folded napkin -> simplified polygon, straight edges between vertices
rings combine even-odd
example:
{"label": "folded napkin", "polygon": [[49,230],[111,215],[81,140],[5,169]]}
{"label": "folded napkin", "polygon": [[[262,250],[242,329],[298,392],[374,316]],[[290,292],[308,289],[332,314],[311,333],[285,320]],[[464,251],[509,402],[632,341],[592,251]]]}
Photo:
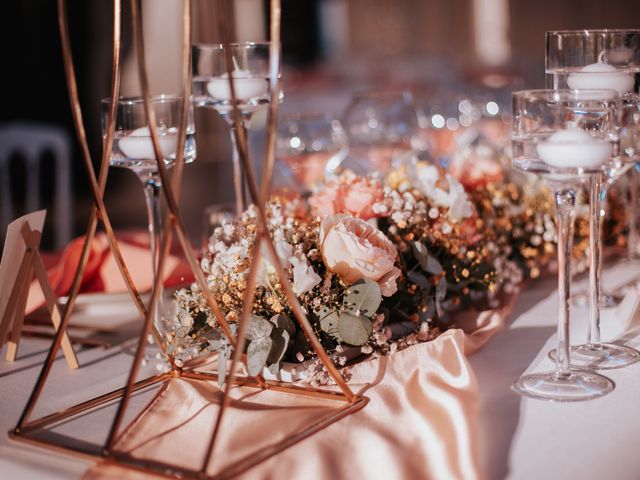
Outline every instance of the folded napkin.
{"label": "folded napkin", "polygon": [[[482,479],[478,463],[476,427],[479,401],[477,381],[465,356],[476,351],[503,327],[513,304],[514,297],[505,300],[502,308],[463,318],[464,328],[450,329],[432,342],[418,344],[389,356],[367,361],[352,367],[351,389],[369,397],[370,401],[363,409],[335,423],[249,470],[239,477],[248,479],[297,478],[336,479],[347,478],[388,479],[392,478],[423,479]],[[176,378],[166,383],[163,389],[120,439],[116,448],[138,457],[176,463],[188,468],[199,468],[218,412],[220,393],[215,385]],[[225,417],[208,474],[217,474],[228,464],[313,423],[328,413],[335,402],[238,387],[232,390],[233,401]],[[84,477],[92,480],[154,478],[112,464],[102,463],[93,467]]]}
{"label": "folded napkin", "polygon": [[[100,233],[95,236],[91,244],[87,267],[81,283],[80,293],[115,293],[127,291],[127,287],[121,275],[104,233]],[[122,255],[135,285],[139,292],[149,291],[153,284],[153,277],[148,232],[131,232],[117,233]],[[85,237],[75,238],[60,254],[49,254],[45,258],[49,280],[58,297],[67,296],[70,290],[80,258]],[[192,281],[193,275],[185,261],[174,255],[170,255],[167,260],[163,284],[168,287]],[[26,310],[27,315],[44,304],[44,297],[38,283],[34,280],[31,285]]]}

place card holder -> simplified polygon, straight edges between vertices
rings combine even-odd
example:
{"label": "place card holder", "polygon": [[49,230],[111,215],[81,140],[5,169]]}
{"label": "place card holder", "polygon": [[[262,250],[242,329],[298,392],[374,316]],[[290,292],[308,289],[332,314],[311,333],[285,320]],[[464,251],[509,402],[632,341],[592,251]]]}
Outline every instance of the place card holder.
{"label": "place card holder", "polygon": [[[38,284],[42,290],[54,329],[59,329],[61,321],[61,315],[56,295],[49,281],[43,261],[39,251],[39,246],[42,234],[41,230],[45,212],[41,211],[21,217],[13,222],[9,227],[2,262],[4,267],[0,273],[0,286],[3,291],[10,291],[4,303],[0,318],[0,347],[7,343],[6,361],[15,362],[25,318],[25,310],[34,273]],[[67,333],[65,331],[61,344],[63,352],[69,368],[75,369],[80,366]],[[31,222],[40,223],[40,228],[32,228]]]}

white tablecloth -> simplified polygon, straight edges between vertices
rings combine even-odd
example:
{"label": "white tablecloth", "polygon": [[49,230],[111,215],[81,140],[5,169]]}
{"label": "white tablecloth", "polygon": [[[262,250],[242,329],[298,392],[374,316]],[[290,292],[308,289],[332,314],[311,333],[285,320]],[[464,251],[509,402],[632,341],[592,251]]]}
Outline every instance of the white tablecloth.
{"label": "white tablecloth", "polygon": [[[562,404],[523,399],[509,390],[510,383],[525,370],[540,371],[552,368],[546,352],[554,346],[557,299],[554,279],[548,279],[527,285],[517,300],[508,328],[494,337],[484,349],[469,358],[478,379],[481,398],[480,434],[480,461],[487,479],[518,479],[565,478],[633,480],[640,478],[640,456],[637,452],[640,438],[640,363],[622,369],[603,372],[616,383],[615,391],[603,398],[586,402]],[[124,383],[132,357],[132,341],[111,349],[86,349],[79,352],[82,368],[74,373],[68,370],[62,358],[57,360],[43,397],[42,411],[54,411],[119,387]],[[3,433],[0,437],[0,479],[80,479],[91,463],[11,441]],[[18,361],[11,365],[0,359],[0,431],[5,432],[14,427],[37,377],[49,342],[27,338],[21,345]],[[627,344],[640,348],[639,294],[637,288],[628,288],[623,304],[614,309],[603,310],[603,339],[608,340],[624,336]],[[604,285],[618,290],[640,276],[640,267],[623,262],[605,270]],[[572,343],[579,343],[585,336],[587,310],[573,309]],[[105,305],[104,316],[116,315],[127,331],[137,326],[135,311],[121,310],[115,312]],[[106,432],[112,410],[106,408],[95,427],[95,438],[98,442]],[[576,289],[586,286],[584,278],[576,282]],[[152,361],[146,368],[147,372],[154,370]],[[123,321],[129,315],[131,322]]]}

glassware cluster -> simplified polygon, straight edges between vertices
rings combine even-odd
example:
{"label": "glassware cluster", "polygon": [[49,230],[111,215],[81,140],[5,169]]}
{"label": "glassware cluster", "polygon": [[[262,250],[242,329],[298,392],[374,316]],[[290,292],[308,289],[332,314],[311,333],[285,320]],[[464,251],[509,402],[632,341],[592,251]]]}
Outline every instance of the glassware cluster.
{"label": "glassware cluster", "polygon": [[[559,300],[557,346],[549,355],[555,360],[555,372],[524,375],[515,381],[511,388],[526,396],[556,401],[572,401],[596,398],[613,390],[614,382],[594,371],[624,367],[640,360],[640,353],[630,347],[601,341],[600,324],[600,307],[613,305],[613,300],[601,294],[603,202],[610,186],[638,163],[638,146],[640,139],[639,97],[633,92],[636,87],[636,73],[640,71],[640,30],[581,30],[546,32],[546,71],[549,90],[523,91],[513,93],[512,163],[515,168],[541,176],[553,189],[556,202],[558,229]],[[571,269],[570,254],[577,193],[582,186],[589,192],[590,259],[589,274],[589,323],[586,343],[570,347],[569,330]],[[632,204],[630,217],[636,212]]]}

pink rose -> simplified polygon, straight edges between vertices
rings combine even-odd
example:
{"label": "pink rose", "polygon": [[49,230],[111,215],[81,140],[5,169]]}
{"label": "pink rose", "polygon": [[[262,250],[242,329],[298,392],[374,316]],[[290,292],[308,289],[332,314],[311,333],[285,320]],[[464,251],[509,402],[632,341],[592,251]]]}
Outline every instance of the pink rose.
{"label": "pink rose", "polygon": [[373,207],[384,201],[384,193],[383,186],[379,181],[347,174],[336,180],[329,182],[312,196],[309,201],[313,215],[322,217],[342,213],[347,213],[366,220],[371,218],[382,217],[388,214],[388,209],[381,205],[380,210]]}
{"label": "pink rose", "polygon": [[321,223],[320,232],[320,248],[324,262],[328,270],[338,275],[347,285],[352,284],[363,277],[379,282],[383,296],[392,296],[397,290],[396,281],[400,275],[400,271],[395,265],[397,250],[391,241],[379,230],[363,220],[349,215],[339,214],[326,217]]}
{"label": "pink rose", "polygon": [[313,194],[313,196],[309,198],[309,203],[313,215],[316,216],[324,217],[338,213],[336,210],[337,199],[339,187],[336,182],[329,182],[321,189]]}

